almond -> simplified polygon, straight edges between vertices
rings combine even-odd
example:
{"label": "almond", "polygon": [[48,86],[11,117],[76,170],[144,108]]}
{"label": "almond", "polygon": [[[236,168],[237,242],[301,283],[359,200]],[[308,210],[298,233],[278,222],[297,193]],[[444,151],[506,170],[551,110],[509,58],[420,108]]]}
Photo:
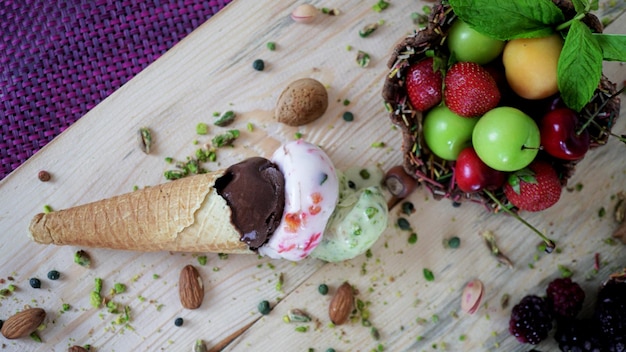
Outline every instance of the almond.
{"label": "almond", "polygon": [[275,112],[278,122],[291,126],[299,126],[307,124],[314,121],[323,115],[328,107],[328,93],[323,84],[316,80],[311,78],[303,78],[290,83],[281,93],[277,102]]}
{"label": "almond", "polygon": [[29,308],[14,315],[7,319],[2,326],[1,332],[4,337],[8,339],[15,339],[27,336],[36,330],[42,323],[45,318],[46,314],[45,310],[40,308]]}
{"label": "almond", "polygon": [[191,265],[187,265],[182,269],[179,280],[179,290],[180,300],[183,307],[189,309],[195,309],[201,306],[204,296],[204,287],[203,282],[196,268]]}
{"label": "almond", "polygon": [[336,325],[340,325],[344,323],[348,320],[349,316],[353,309],[354,305],[354,294],[352,286],[348,282],[344,282],[337,290],[335,294],[330,303],[329,310],[329,316],[332,323]]}
{"label": "almond", "polygon": [[75,345],[68,348],[68,352],[87,352],[87,348],[86,350],[84,347],[76,345]]}

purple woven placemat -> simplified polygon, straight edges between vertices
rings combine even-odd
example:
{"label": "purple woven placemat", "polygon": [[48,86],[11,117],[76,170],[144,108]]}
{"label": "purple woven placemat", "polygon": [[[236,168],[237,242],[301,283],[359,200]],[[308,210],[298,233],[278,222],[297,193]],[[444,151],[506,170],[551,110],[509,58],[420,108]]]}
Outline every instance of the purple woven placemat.
{"label": "purple woven placemat", "polygon": [[156,0],[152,1],[130,0],[0,0],[0,180],[6,176],[47,143],[192,31],[232,0]]}

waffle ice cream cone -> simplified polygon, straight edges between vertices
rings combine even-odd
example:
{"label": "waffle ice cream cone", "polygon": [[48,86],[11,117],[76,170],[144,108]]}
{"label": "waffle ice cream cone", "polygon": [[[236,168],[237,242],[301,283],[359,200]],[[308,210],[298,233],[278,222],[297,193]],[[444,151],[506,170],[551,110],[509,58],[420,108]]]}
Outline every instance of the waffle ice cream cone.
{"label": "waffle ice cream cone", "polygon": [[227,253],[254,253],[245,242],[240,241],[241,235],[231,221],[231,210],[224,198],[216,192],[215,181],[224,174],[225,170],[187,177],[182,179],[87,204],[45,214],[36,214],[30,225],[30,235],[35,242],[46,244],[69,245],[140,251],[210,252]]}

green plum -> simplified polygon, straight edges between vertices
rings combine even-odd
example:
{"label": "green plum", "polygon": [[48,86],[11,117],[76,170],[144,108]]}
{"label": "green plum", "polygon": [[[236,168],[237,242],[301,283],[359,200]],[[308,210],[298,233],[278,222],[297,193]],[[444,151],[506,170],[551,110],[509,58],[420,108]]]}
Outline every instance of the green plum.
{"label": "green plum", "polygon": [[519,170],[527,166],[535,159],[540,147],[540,130],[533,119],[518,109],[510,107],[497,107],[484,114],[480,119],[473,130],[472,141],[475,150],[481,160],[490,167],[496,170],[509,172]]}
{"label": "green plum", "polygon": [[450,51],[455,56],[457,61],[465,61],[474,62],[483,65],[490,62],[499,56],[503,50],[505,42],[491,38],[471,28],[468,24],[457,18],[449,30],[447,38],[447,44]]}
{"label": "green plum", "polygon": [[423,130],[425,143],[435,155],[446,160],[455,160],[463,149],[471,144],[472,132],[479,118],[468,118],[457,115],[444,105],[440,105],[430,110],[425,117],[423,123]]}

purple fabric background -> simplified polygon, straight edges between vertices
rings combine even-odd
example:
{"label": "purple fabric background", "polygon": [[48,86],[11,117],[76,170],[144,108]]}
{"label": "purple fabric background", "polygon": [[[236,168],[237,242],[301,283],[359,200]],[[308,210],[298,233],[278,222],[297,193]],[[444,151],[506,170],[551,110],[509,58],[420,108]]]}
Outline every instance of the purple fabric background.
{"label": "purple fabric background", "polygon": [[0,0],[0,179],[2,179],[65,129],[200,25],[232,0],[160,0],[151,1],[129,0],[95,0],[91,1],[67,0]]}

